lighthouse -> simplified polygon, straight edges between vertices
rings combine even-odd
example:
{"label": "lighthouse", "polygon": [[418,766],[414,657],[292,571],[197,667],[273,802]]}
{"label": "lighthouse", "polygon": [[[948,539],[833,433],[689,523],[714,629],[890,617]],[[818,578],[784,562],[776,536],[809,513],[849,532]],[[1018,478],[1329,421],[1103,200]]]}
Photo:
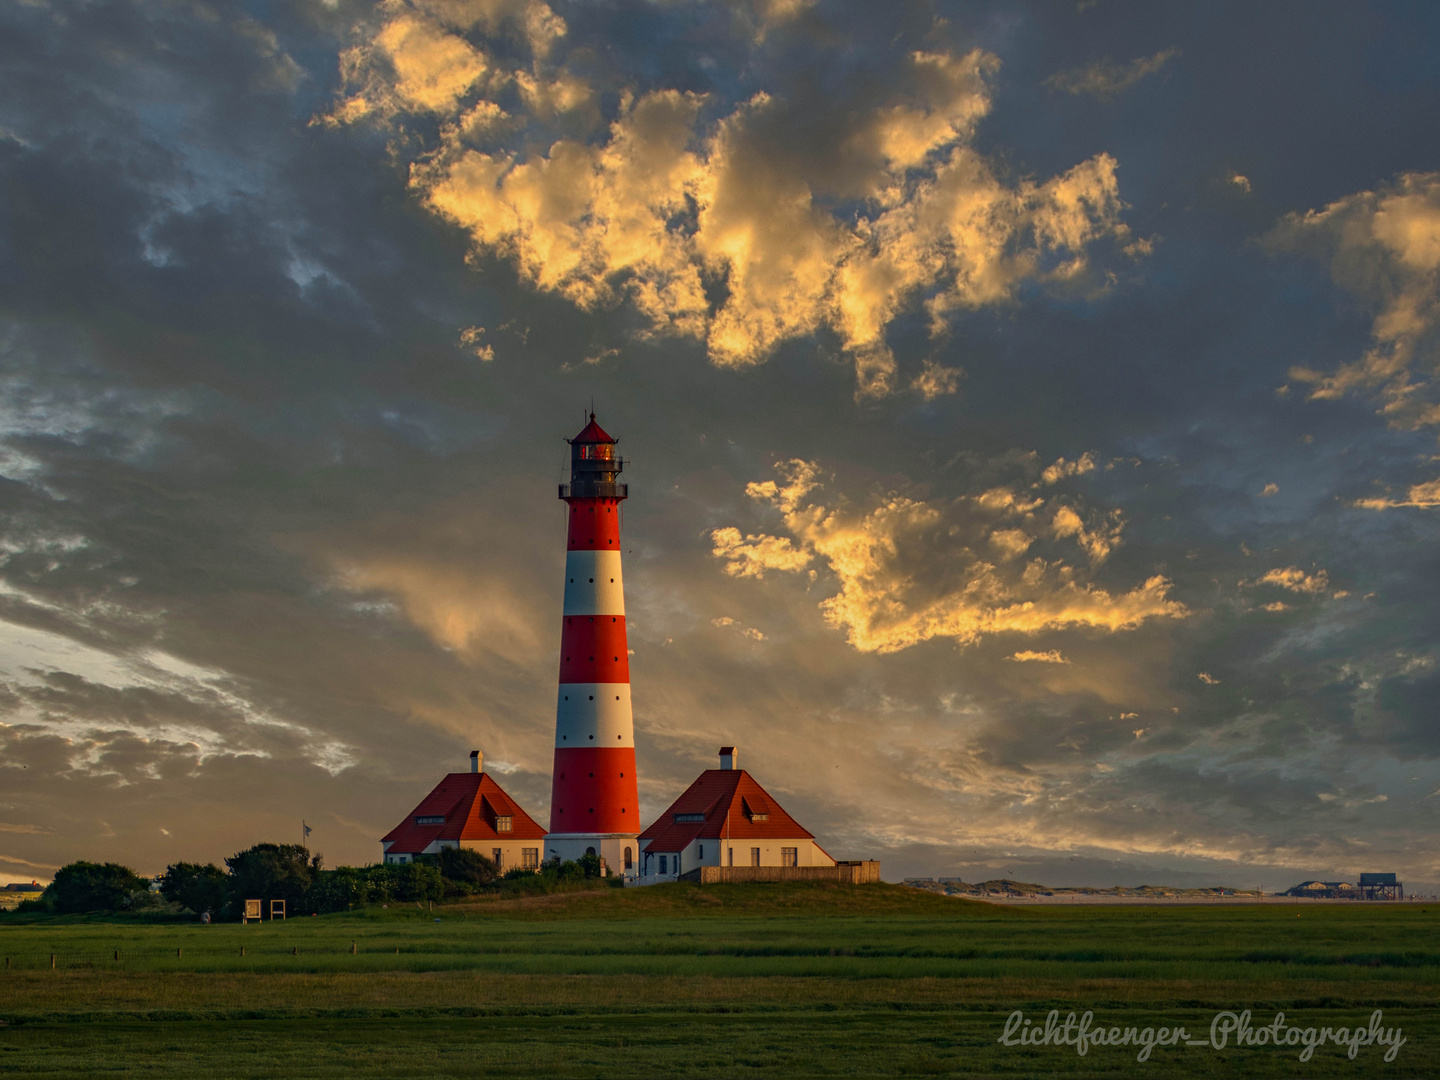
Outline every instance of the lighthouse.
{"label": "lighthouse", "polygon": [[546,857],[573,860],[590,853],[601,857],[612,872],[635,873],[640,829],[620,541],[620,508],[628,487],[617,479],[624,465],[616,452],[616,440],[599,427],[592,412],[587,425],[571,440],[571,482],[559,486],[559,498],[567,504],[567,541],[550,826],[545,842]]}

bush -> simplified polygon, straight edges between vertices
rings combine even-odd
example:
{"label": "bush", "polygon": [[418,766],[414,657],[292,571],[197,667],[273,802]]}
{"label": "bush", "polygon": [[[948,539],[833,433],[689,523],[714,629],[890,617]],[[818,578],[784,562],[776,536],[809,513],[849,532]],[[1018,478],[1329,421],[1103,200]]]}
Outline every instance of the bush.
{"label": "bush", "polygon": [[455,847],[442,849],[439,855],[439,869],[442,876],[447,880],[452,882],[485,885],[495,881],[499,873],[493,861],[472,849]]}
{"label": "bush", "polygon": [[[371,873],[377,868],[358,868],[342,867],[332,871],[320,871],[306,898],[306,907],[318,913],[325,913],[350,910],[375,902],[382,902],[389,898],[388,881],[382,876]],[[376,877],[381,878],[377,889]]]}
{"label": "bush", "polygon": [[390,872],[394,899],[402,901],[421,901],[441,899],[445,893],[440,870],[432,865],[413,863],[376,868]]}
{"label": "bush", "polygon": [[99,864],[85,861],[79,861],[60,868],[37,901],[30,902],[35,907],[24,906],[29,910],[51,911],[58,914],[125,911],[148,905],[150,882],[123,865],[112,863]]}
{"label": "bush", "polygon": [[206,911],[218,914],[224,906],[227,899],[229,880],[225,872],[213,864],[198,864],[181,862],[167,867],[166,872],[157,879],[161,895],[167,900],[190,910],[198,915]]}
{"label": "bush", "polygon": [[585,878],[597,878],[601,876],[601,860],[598,855],[587,854],[580,857],[576,862],[582,871]]}
{"label": "bush", "polygon": [[324,913],[343,911],[394,900],[410,902],[442,899],[445,893],[444,882],[437,867],[422,862],[404,865],[374,865],[366,867],[342,867],[332,871],[319,871],[301,909]]}

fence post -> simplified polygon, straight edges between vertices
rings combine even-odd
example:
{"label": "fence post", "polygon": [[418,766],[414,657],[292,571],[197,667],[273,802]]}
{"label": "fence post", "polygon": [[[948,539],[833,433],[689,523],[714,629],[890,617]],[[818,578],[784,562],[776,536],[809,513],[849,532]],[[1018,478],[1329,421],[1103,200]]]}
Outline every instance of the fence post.
{"label": "fence post", "polygon": [[182,954],[182,949],[177,946],[177,959],[181,958]]}
{"label": "fence post", "polygon": [[241,950],[241,955],[243,958],[246,954],[246,951],[245,946],[242,945]]}
{"label": "fence post", "polygon": [[56,954],[50,954],[51,965],[51,969],[54,970],[56,969]]}
{"label": "fence post", "polygon": [[114,960],[118,962],[120,958],[120,954],[118,949],[114,951]]}
{"label": "fence post", "polygon": [[292,955],[298,956],[298,944],[292,948]]}
{"label": "fence post", "polygon": [[350,951],[352,955],[355,955],[357,950],[356,947],[356,942],[352,939],[351,947]]}

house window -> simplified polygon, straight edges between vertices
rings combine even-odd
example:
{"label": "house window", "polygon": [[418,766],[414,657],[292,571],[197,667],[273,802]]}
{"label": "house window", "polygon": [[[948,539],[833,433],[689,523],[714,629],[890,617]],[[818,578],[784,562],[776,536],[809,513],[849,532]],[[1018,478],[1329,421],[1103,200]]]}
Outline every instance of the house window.
{"label": "house window", "polygon": [[431,815],[429,816],[416,816],[415,821],[416,826],[429,825],[439,825],[444,824],[446,818],[442,815]]}
{"label": "house window", "polygon": [[678,813],[672,816],[675,823],[695,823],[705,821],[705,813]]}
{"label": "house window", "polygon": [[513,817],[509,815],[496,816],[496,832],[507,832],[512,831],[513,823]]}
{"label": "house window", "polygon": [[667,861],[667,855],[659,855],[659,873],[663,875],[668,872]]}
{"label": "house window", "polygon": [[539,849],[535,848],[524,848],[522,851],[522,867],[526,869],[538,869],[539,865]]}
{"label": "house window", "polygon": [[699,859],[704,860],[704,848],[702,843],[698,847],[698,855]]}
{"label": "house window", "polygon": [[732,867],[734,866],[734,849],[729,847],[728,852],[728,865]]}
{"label": "house window", "polygon": [[781,847],[781,867],[798,867],[798,849],[791,847],[787,848]]}
{"label": "house window", "polygon": [[623,852],[623,863],[625,871],[629,871],[633,868],[632,850],[628,845]]}
{"label": "house window", "polygon": [[492,851],[492,861],[498,869],[503,867],[503,849],[499,848],[494,848]]}
{"label": "house window", "polygon": [[758,846],[751,849],[751,867],[759,867],[761,864],[761,850]]}

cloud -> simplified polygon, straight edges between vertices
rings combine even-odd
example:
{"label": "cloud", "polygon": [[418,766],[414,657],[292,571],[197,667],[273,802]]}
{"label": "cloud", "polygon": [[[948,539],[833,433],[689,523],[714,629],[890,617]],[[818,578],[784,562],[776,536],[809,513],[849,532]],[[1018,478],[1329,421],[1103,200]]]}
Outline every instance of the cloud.
{"label": "cloud", "polygon": [[1241,582],[1242,585],[1257,586],[1276,586],[1299,594],[1316,595],[1326,592],[1330,587],[1327,571],[1320,569],[1311,574],[1297,567],[1291,567],[1271,569],[1252,582]]}
{"label": "cloud", "polygon": [[1371,394],[1379,401],[1379,412],[1395,427],[1411,429],[1440,424],[1436,378],[1440,355],[1436,340],[1440,321],[1440,173],[1405,173],[1388,186],[1347,196],[1320,210],[1290,215],[1266,237],[1273,250],[1301,252],[1326,261],[1333,280],[1376,312],[1371,328],[1371,346],[1362,357],[1328,374],[1300,364],[1292,368],[1289,377],[1310,387],[1310,399],[1337,399],[1350,394]]}
{"label": "cloud", "polygon": [[923,364],[921,373],[912,380],[911,385],[925,400],[931,401],[943,396],[952,395],[958,392],[959,384],[965,373],[963,369],[947,367],[928,359]]}
{"label": "cloud", "polygon": [[1278,494],[1279,489],[1277,484],[1272,482],[1264,485],[1260,493],[1261,497],[1271,497]]}
{"label": "cloud", "polygon": [[[532,288],[561,295],[586,312],[630,303],[645,321],[643,335],[674,335],[704,343],[712,363],[729,368],[761,364],[783,343],[827,329],[837,334],[855,366],[858,397],[881,397],[897,389],[897,365],[885,334],[898,315],[922,303],[938,335],[957,311],[1011,303],[1023,284],[1075,289],[1089,280],[1091,245],[1105,237],[1127,244],[1114,158],[1101,153],[1048,180],[1004,181],[969,144],[976,125],[989,111],[998,58],[983,52],[912,51],[888,80],[854,88],[845,109],[820,113],[826,130],[818,132],[814,105],[761,90],[713,120],[704,119],[706,96],[674,89],[617,86],[619,104],[600,140],[543,137],[536,130],[564,115],[593,114],[599,89],[553,60],[498,75],[460,33],[398,7],[367,44],[356,48],[341,72],[349,89],[326,119],[339,125],[381,115],[403,125],[417,114],[443,114],[440,138],[414,159],[410,187],[426,207],[466,231],[476,250],[511,260]],[[930,362],[908,383],[928,400],[956,392],[959,371]],[[763,20],[799,11],[802,4],[771,5]],[[486,98],[514,86],[519,103]],[[407,128],[406,145],[427,136]]]}
{"label": "cloud", "polygon": [[1218,685],[1222,681],[1205,672],[1201,672],[1197,675],[1200,681],[1208,685]]}
{"label": "cloud", "polygon": [[726,560],[725,572],[733,576],[763,578],[767,570],[794,571],[803,569],[810,565],[813,555],[809,552],[796,547],[789,538],[753,534],[744,536],[735,527],[726,527],[712,531],[713,555]]}
{"label": "cloud", "polygon": [[1093,453],[1087,452],[1074,461],[1068,461],[1063,457],[1058,459],[1041,473],[1041,484],[1052,485],[1066,478],[1084,474],[1094,471],[1096,467],[1096,463]]}
{"label": "cloud", "polygon": [[1035,662],[1055,664],[1067,664],[1071,662],[1057,650],[1040,651],[1022,650],[1011,655],[1008,659],[1017,662]]}
{"label": "cloud", "polygon": [[1074,537],[1095,563],[1103,562],[1114,548],[1120,543],[1124,525],[1123,516],[1119,510],[1113,510],[1104,518],[1088,527],[1075,510],[1068,506],[1061,506],[1056,510],[1051,527],[1057,537]]}
{"label": "cloud", "polygon": [[462,330],[459,339],[459,346],[479,359],[484,362],[494,361],[495,356],[493,346],[483,341],[487,329],[482,326],[471,326]]}
{"label": "cloud", "polygon": [[[1116,595],[1081,579],[1063,557],[1037,558],[1008,570],[979,553],[994,542],[995,526],[1016,518],[1038,526],[1036,506],[991,491],[976,499],[961,499],[949,504],[926,502],[892,492],[874,499],[869,509],[859,509],[842,500],[823,503],[814,498],[824,487],[816,464],[794,459],[778,466],[783,480],[752,483],[747,490],[753,499],[779,512],[790,537],[746,536],[733,527],[714,532],[714,556],[726,560],[726,573],[758,577],[768,569],[797,570],[818,562],[826,566],[837,590],[818,605],[828,624],[846,631],[848,643],[861,652],[893,653],[938,637],[965,645],[1002,632],[1032,635],[1064,627],[1083,627],[1111,632],[1133,628],[1152,618],[1184,618],[1188,609],[1168,597],[1170,582],[1156,574],[1128,593]],[[1098,539],[1080,525],[1075,511],[1063,506],[1055,517],[1064,524],[1053,532],[1058,539],[1071,538],[1093,559]],[[1017,542],[1006,539],[996,544],[1013,555]]]}
{"label": "cloud", "polygon": [[1440,477],[1435,480],[1412,485],[1403,499],[1393,499],[1380,497],[1357,500],[1354,505],[1369,509],[1382,510],[1396,508],[1411,508],[1432,509],[1440,506]]}
{"label": "cloud", "polygon": [[1106,58],[1081,67],[1060,72],[1047,79],[1045,84],[1050,90],[1068,93],[1072,95],[1088,94],[1102,101],[1109,101],[1140,80],[1159,71],[1171,60],[1180,55],[1180,50],[1173,48],[1158,52],[1150,57],[1137,58],[1125,65]]}

